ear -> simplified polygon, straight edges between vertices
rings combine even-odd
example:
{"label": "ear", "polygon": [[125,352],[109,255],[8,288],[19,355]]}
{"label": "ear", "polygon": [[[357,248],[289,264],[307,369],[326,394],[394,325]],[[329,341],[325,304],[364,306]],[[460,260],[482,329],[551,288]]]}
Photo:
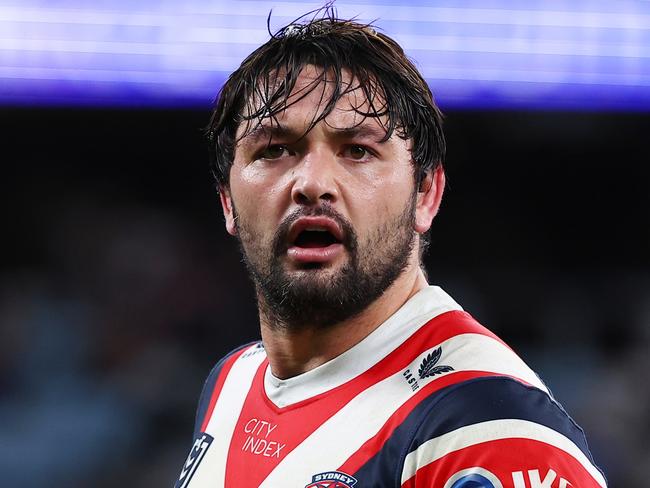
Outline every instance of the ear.
{"label": "ear", "polygon": [[417,197],[416,208],[415,231],[422,234],[428,231],[431,226],[433,219],[439,210],[445,185],[445,174],[441,165],[434,170],[428,172],[422,181],[418,190]]}
{"label": "ear", "polygon": [[237,229],[235,221],[235,214],[233,205],[232,200],[229,189],[223,187],[219,187],[219,193],[221,204],[223,211],[225,219],[225,224],[227,232],[233,236],[237,235]]}

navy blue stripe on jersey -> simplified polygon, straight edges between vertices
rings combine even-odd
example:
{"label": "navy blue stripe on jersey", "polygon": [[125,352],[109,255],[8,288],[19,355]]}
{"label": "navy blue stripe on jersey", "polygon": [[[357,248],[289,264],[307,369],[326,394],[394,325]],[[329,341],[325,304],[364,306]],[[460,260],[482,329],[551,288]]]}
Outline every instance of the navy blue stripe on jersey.
{"label": "navy blue stripe on jersey", "polygon": [[199,399],[195,420],[193,439],[198,438],[202,422],[206,414],[210,402],[211,396],[220,373],[221,373],[224,363],[234,354],[241,350],[259,342],[258,340],[239,347],[230,352],[219,361],[213,368],[209,374],[203,386]]}
{"label": "navy blue stripe on jersey", "polygon": [[[359,481],[359,486],[388,487],[400,486],[403,463],[407,454],[413,451],[429,440],[463,427],[487,421],[502,419],[517,419],[531,421],[550,428],[564,435],[579,447],[593,464],[593,459],[589,451],[583,431],[556,402],[552,400],[545,392],[507,377],[481,377],[447,387],[432,394],[418,404],[396,429],[380,451],[366,462],[354,475]],[[400,459],[396,470],[395,459]]]}

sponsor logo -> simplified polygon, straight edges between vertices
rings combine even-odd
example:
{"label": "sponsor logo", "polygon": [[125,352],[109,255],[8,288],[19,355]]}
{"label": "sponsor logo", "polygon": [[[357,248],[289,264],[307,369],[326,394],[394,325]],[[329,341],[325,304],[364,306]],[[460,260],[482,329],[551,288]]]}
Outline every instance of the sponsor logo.
{"label": "sponsor logo", "polygon": [[213,440],[213,437],[205,433],[201,433],[195,441],[188,457],[186,460],[178,480],[174,486],[174,488],[184,488],[188,486],[200,463],[204,457]]}
{"label": "sponsor logo", "polygon": [[416,379],[411,372],[410,369],[406,369],[402,374],[413,391],[417,391],[420,387]]}
{"label": "sponsor logo", "polygon": [[[481,467],[474,467],[457,472],[447,480],[443,488],[504,488],[498,477],[491,472]],[[526,471],[515,471],[511,473],[514,488],[569,488],[573,486],[570,482],[563,478],[558,476],[554,470],[549,469],[542,478],[540,470],[534,469]],[[558,480],[557,484],[554,483]]]}
{"label": "sponsor logo", "polygon": [[418,378],[421,380],[455,370],[453,367],[445,365],[437,365],[442,355],[442,348],[439,347],[430,353],[422,360],[417,373],[417,379],[415,373],[408,369],[402,372],[403,376],[413,391],[417,391],[420,387],[418,382]]}
{"label": "sponsor logo", "polygon": [[287,445],[279,442],[273,433],[278,425],[262,419],[251,418],[243,426],[244,433],[247,435],[242,448],[243,451],[247,451],[255,455],[261,455],[265,457],[274,457],[279,459],[282,454],[282,449]]}
{"label": "sponsor logo", "polygon": [[502,484],[496,475],[485,469],[480,467],[467,468],[456,473],[448,479],[443,488],[503,488]]}
{"label": "sponsor logo", "polygon": [[[532,488],[550,488],[556,479],[558,474],[553,469],[549,469],[542,480],[541,476],[541,472],[537,469],[527,471],[527,476],[525,476],[523,471],[516,471],[512,473],[512,476],[514,488],[525,488],[529,486]],[[558,488],[567,488],[573,486],[570,482],[560,476],[558,483]],[[525,479],[527,477],[529,482],[527,485]]]}
{"label": "sponsor logo", "polygon": [[340,471],[330,471],[317,474],[312,477],[312,482],[304,487],[306,488],[351,488],[357,483],[357,479]]}
{"label": "sponsor logo", "polygon": [[426,378],[455,370],[450,366],[442,365],[437,365],[438,360],[439,361],[442,354],[442,348],[438,347],[424,358],[418,370],[418,375],[421,380]]}

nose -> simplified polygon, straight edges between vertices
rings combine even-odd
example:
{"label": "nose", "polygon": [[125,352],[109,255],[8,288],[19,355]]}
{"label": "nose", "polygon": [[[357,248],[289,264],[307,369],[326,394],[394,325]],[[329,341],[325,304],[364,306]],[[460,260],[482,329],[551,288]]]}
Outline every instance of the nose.
{"label": "nose", "polygon": [[305,156],[295,169],[294,174],[294,178],[291,195],[294,202],[300,205],[317,205],[323,202],[334,203],[338,198],[337,182],[335,173],[336,169],[336,159],[334,155],[325,150],[320,150],[309,153]]}

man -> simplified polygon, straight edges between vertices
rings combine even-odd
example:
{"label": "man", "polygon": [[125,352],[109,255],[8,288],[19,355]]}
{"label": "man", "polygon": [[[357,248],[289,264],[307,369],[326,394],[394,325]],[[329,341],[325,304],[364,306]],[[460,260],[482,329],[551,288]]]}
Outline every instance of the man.
{"label": "man", "polygon": [[212,156],[228,233],[238,238],[257,292],[262,341],[239,348],[220,361],[207,379],[198,409],[194,443],[176,487],[349,487],[530,488],[605,487],[604,477],[594,465],[583,434],[533,372],[503,342],[479,324],[440,288],[428,284],[421,262],[430,226],[440,206],[445,180],[442,164],[445,150],[440,113],[423,78],[393,40],[369,27],[337,18],[329,10],[324,18],[289,24],[248,57],[222,88],[208,131]]}

